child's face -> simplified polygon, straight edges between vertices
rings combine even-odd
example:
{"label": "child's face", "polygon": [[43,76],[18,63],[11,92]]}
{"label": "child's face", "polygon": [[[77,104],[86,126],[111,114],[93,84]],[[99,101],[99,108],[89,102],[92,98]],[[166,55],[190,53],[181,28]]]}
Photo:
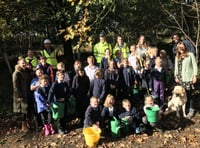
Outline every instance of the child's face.
{"label": "child's face", "polygon": [[108,50],[106,50],[105,53],[106,56],[109,56],[110,55],[110,51]]}
{"label": "child's face", "polygon": [[99,102],[98,99],[93,99],[90,101],[90,105],[93,107],[98,107]]}
{"label": "child's face", "polygon": [[38,78],[44,73],[40,70],[37,70],[36,73],[35,73]]}
{"label": "child's face", "polygon": [[128,67],[128,61],[126,60],[124,61],[123,62],[124,67]]}
{"label": "child's face", "polygon": [[57,76],[58,80],[60,81],[64,81],[65,75],[63,73],[59,73]]}
{"label": "child's face", "polygon": [[109,68],[114,69],[115,63],[113,61],[109,63]]}
{"label": "child's face", "polygon": [[136,46],[131,46],[130,49],[131,52],[135,52],[136,50]]}
{"label": "child's face", "polygon": [[162,66],[162,61],[158,59],[158,60],[155,61],[155,65],[159,67]]}
{"label": "child's face", "polygon": [[114,101],[111,97],[109,100],[108,98],[108,104],[112,105],[113,107],[114,103]]}
{"label": "child's face", "polygon": [[40,84],[42,87],[46,87],[48,84],[48,80],[44,79],[43,78],[40,82]]}
{"label": "child's face", "polygon": [[131,104],[127,102],[128,103],[123,103],[123,107],[126,111],[130,111],[131,107]]}
{"label": "child's face", "polygon": [[145,104],[148,105],[154,105],[154,101],[153,98],[149,97],[147,99],[146,97]]}
{"label": "child's face", "polygon": [[87,61],[89,65],[93,65],[94,63],[93,59],[87,59]]}
{"label": "child's face", "polygon": [[63,70],[64,72],[65,68],[63,65],[58,65],[57,68],[59,70]]}
{"label": "child's face", "polygon": [[47,64],[46,63],[46,59],[45,58],[41,58],[43,59],[40,59],[40,63],[43,65]]}

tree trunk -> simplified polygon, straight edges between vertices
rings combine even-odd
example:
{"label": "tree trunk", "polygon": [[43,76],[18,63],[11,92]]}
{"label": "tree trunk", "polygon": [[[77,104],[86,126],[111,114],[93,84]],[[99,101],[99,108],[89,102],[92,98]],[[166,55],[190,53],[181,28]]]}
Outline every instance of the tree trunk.
{"label": "tree trunk", "polygon": [[64,53],[64,57],[63,58],[65,59],[63,59],[66,66],[67,70],[72,70],[73,68],[73,54],[72,49],[71,40],[64,41],[66,40],[64,38],[63,40]]}

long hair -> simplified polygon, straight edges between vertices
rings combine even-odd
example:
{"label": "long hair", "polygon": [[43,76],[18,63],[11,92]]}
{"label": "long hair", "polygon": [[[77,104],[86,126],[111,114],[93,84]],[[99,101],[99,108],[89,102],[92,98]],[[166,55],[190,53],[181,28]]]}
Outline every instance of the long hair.
{"label": "long hair", "polygon": [[[179,42],[176,47],[176,57],[178,61],[179,61],[184,58],[188,56],[188,52],[189,52],[187,48],[186,47],[185,43],[183,42]],[[185,51],[184,49],[184,53],[180,53],[178,49],[181,47],[179,46],[182,46],[183,44]]]}

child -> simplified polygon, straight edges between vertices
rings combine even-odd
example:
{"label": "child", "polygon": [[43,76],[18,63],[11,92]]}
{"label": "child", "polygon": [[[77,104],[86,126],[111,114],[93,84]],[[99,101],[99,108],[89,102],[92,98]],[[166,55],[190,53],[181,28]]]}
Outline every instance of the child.
{"label": "child", "polygon": [[[66,72],[65,71],[65,64],[63,62],[59,62],[58,64],[57,62],[57,70],[59,70],[64,71],[65,77],[64,81],[68,83],[68,87],[70,84],[70,78],[68,73]],[[57,77],[54,79],[57,80]]]}
{"label": "child", "polygon": [[[43,70],[39,68],[35,70],[35,75],[36,77],[32,79],[30,86],[30,90],[34,93],[33,94],[36,92],[37,88],[41,87],[40,86],[39,79],[43,74]],[[34,108],[34,115],[35,129],[37,131],[39,131],[39,123],[40,119],[39,121],[40,118],[38,113],[37,112],[37,105],[35,101],[35,97],[34,100],[34,104],[33,102]]]}
{"label": "child", "polygon": [[93,84],[94,86],[93,80],[94,82],[95,73],[96,69],[97,69],[99,68],[95,65],[94,64],[95,60],[93,56],[89,56],[87,59],[87,61],[88,65],[84,68],[86,74],[89,78],[90,82],[90,95],[92,94]]}
{"label": "child", "polygon": [[103,104],[105,98],[106,92],[106,86],[104,78],[103,80],[104,76],[104,72],[103,69],[97,69],[95,72],[95,77],[94,81],[93,94],[94,97],[98,98],[100,105],[104,105]]}
{"label": "child", "polygon": [[46,75],[42,75],[39,79],[40,86],[39,86],[34,94],[35,95],[35,99],[37,106],[37,111],[41,117],[45,132],[44,134],[47,136],[47,135],[54,134],[55,132],[55,130],[53,128],[51,116],[51,113],[49,109],[48,97],[49,89],[50,89],[49,84],[49,77]]}
{"label": "child", "polygon": [[111,60],[110,49],[108,48],[106,49],[105,50],[105,55],[101,60],[99,67],[102,69],[104,69],[104,70],[108,68],[110,60]]}
{"label": "child", "polygon": [[147,59],[144,63],[144,69],[142,75],[142,87],[144,90],[144,95],[147,94],[149,95],[152,91],[153,90],[152,87],[153,83],[152,85],[151,69],[152,70],[150,66],[150,61],[148,60]]}
{"label": "child", "polygon": [[117,68],[120,68],[122,65],[121,60],[122,62],[122,52],[120,50],[116,50],[115,54],[116,58],[115,56],[115,61],[117,65]]}
{"label": "child", "polygon": [[131,107],[131,102],[127,99],[123,99],[122,102],[122,110],[120,114],[119,113],[119,118],[127,123],[128,123],[129,127],[134,129],[136,134],[141,133],[141,131],[139,127],[140,122],[140,118],[139,114],[136,109],[137,108]]}
{"label": "child", "polygon": [[85,73],[84,69],[80,67],[81,68],[78,68],[76,73],[78,73],[74,76],[72,84],[72,93],[75,97],[77,102],[76,103],[76,112],[79,119],[80,117],[80,123],[83,123],[84,118],[84,114],[87,107],[89,103],[88,95],[90,84],[89,78]]}
{"label": "child", "polygon": [[41,68],[43,70],[44,74],[47,74],[50,78],[50,83],[52,84],[54,81],[55,80],[54,75],[53,69],[51,65],[47,63],[46,57],[44,56],[40,56],[40,59],[38,65],[37,64],[36,69],[39,68]]}
{"label": "child", "polygon": [[109,94],[108,94],[105,100],[103,110],[102,108],[101,116],[102,120],[102,124],[105,125],[105,126],[110,124],[110,122],[113,118],[114,117],[118,118],[118,114],[117,110],[115,106],[115,100],[113,95]]}
{"label": "child", "polygon": [[119,84],[120,84],[119,86],[120,92],[119,96],[124,97],[128,97],[132,102],[133,94],[133,87],[135,83],[137,83],[135,78],[135,74],[133,69],[132,67],[128,65],[128,59],[126,58],[125,57],[122,61],[123,65],[124,66],[119,69]]}
{"label": "child", "polygon": [[58,133],[61,134],[65,134],[67,133],[66,126],[65,128],[66,123],[65,118],[66,120],[67,107],[66,103],[67,103],[69,96],[70,91],[67,82],[64,81],[65,75],[64,71],[60,71],[59,69],[56,73],[57,78],[58,78],[52,85],[50,89],[48,99],[51,104],[55,103],[61,106],[64,106],[64,110],[59,113],[60,115],[57,120]]}
{"label": "child", "polygon": [[163,110],[164,103],[165,93],[165,86],[166,78],[166,74],[165,70],[162,65],[162,61],[160,57],[157,57],[155,60],[155,67],[153,68],[151,73],[152,73],[153,82],[153,86],[154,90],[153,89],[153,94],[158,100],[159,105],[161,113]]}
{"label": "child", "polygon": [[118,86],[119,74],[115,64],[114,60],[112,60],[109,62],[109,66],[108,69],[105,70],[105,77],[107,92],[110,93],[116,97],[117,95]]}
{"label": "child", "polygon": [[[159,109],[159,106],[158,105],[154,103],[154,100],[152,96],[150,95],[149,95],[145,97],[144,105],[143,109],[145,114],[146,115],[146,109],[149,107],[158,107]],[[148,125],[149,123],[149,125],[157,130],[161,131],[163,130],[159,127],[158,122],[148,122],[147,117],[147,116],[144,116],[142,119],[143,123],[146,125]],[[160,118],[160,113],[158,119],[159,121]]]}
{"label": "child", "polygon": [[99,106],[99,102],[98,98],[94,97],[91,97],[90,100],[90,104],[87,108],[85,114],[84,124],[84,128],[92,126],[96,128],[99,128],[100,124],[100,120],[101,114]]}

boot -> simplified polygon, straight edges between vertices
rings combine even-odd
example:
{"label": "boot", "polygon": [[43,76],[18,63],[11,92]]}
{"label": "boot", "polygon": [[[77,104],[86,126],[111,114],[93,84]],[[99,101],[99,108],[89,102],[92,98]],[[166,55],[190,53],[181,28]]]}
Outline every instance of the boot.
{"label": "boot", "polygon": [[51,135],[50,134],[50,133],[49,129],[48,124],[45,124],[44,127],[44,132],[45,136]]}
{"label": "boot", "polygon": [[194,115],[195,113],[195,109],[190,108],[189,111],[188,115],[187,113],[187,118],[191,119]]}
{"label": "boot", "polygon": [[55,131],[52,124],[49,124],[49,129],[51,134],[55,134]]}
{"label": "boot", "polygon": [[29,128],[27,126],[27,122],[26,121],[22,121],[22,126],[21,130],[24,132],[28,132],[29,130]]}

